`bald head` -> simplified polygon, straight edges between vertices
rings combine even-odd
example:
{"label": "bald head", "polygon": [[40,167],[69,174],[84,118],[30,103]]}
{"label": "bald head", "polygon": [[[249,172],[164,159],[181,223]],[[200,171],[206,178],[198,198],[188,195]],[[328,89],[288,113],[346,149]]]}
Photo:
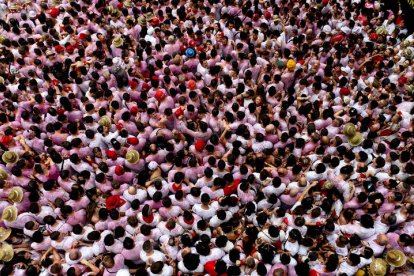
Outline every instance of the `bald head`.
{"label": "bald head", "polygon": [[382,246],[384,246],[388,243],[388,239],[386,235],[384,234],[379,234],[377,237],[377,243]]}
{"label": "bald head", "polygon": [[135,195],[136,193],[136,188],[134,186],[130,186],[129,188],[128,186],[128,193],[132,195]]}

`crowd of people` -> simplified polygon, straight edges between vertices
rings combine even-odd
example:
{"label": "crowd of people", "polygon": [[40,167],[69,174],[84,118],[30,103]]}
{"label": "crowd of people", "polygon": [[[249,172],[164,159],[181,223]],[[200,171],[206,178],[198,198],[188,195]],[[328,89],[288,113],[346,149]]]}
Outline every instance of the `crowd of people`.
{"label": "crowd of people", "polygon": [[414,275],[414,119],[414,82],[413,61],[414,39],[404,26],[402,12],[389,9],[379,0],[152,0],[0,0],[0,247],[0,275],[141,275],[280,276],[313,275]]}

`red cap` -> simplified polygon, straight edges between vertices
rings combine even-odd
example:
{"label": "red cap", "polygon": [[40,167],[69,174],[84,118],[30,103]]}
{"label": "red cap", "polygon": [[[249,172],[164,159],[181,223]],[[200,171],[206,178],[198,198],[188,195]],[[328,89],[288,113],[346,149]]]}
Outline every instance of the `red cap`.
{"label": "red cap", "polygon": [[305,63],[305,62],[306,61],[302,59],[297,62],[302,65]]}
{"label": "red cap", "polygon": [[398,79],[398,84],[402,86],[406,84],[408,80],[407,79],[407,78],[403,76]]}
{"label": "red cap", "polygon": [[57,18],[59,16],[60,12],[58,8],[54,7],[50,9],[49,13],[52,18]]}
{"label": "red cap", "polygon": [[134,80],[132,80],[128,82],[128,84],[132,89],[136,89],[138,85],[138,83]]}
{"label": "red cap", "polygon": [[309,272],[309,276],[319,276],[319,273],[315,270],[310,270]]}
{"label": "red cap", "polygon": [[270,19],[271,17],[271,13],[268,11],[265,12],[265,17],[266,19]]}
{"label": "red cap", "polygon": [[199,52],[204,52],[205,51],[203,47],[204,46],[199,45],[201,46],[199,46],[195,49]]}
{"label": "red cap", "polygon": [[124,166],[118,165],[115,167],[115,174],[119,176],[123,175],[125,171],[123,167]]}
{"label": "red cap", "polygon": [[340,94],[344,96],[350,95],[350,91],[349,88],[346,88],[344,87],[340,89]]}
{"label": "red cap", "polygon": [[64,108],[60,108],[57,110],[57,114],[59,115],[63,115],[65,111],[65,109]]}
{"label": "red cap", "polygon": [[325,5],[327,5],[329,1],[330,0],[322,0],[322,3]]}
{"label": "red cap", "polygon": [[370,38],[371,40],[376,41],[378,37],[379,36],[375,33],[371,33]]}
{"label": "red cap", "polygon": [[64,47],[60,45],[56,45],[55,47],[55,51],[58,52],[63,52],[65,48]]}
{"label": "red cap", "polygon": [[180,51],[183,52],[185,52],[188,47],[185,45],[181,45],[180,47]]}
{"label": "red cap", "polygon": [[122,2],[118,2],[117,7],[118,9],[122,9],[123,7],[123,3]]}
{"label": "red cap", "polygon": [[0,143],[5,146],[8,146],[11,141],[13,140],[13,136],[9,135],[7,135],[0,138]]}
{"label": "red cap", "polygon": [[155,97],[157,101],[162,101],[165,97],[165,95],[163,91],[161,90],[157,90],[155,94]]}
{"label": "red cap", "polygon": [[195,149],[200,152],[205,148],[205,142],[201,140],[197,140],[195,143]]}
{"label": "red cap", "polygon": [[188,87],[192,90],[194,90],[196,87],[196,82],[194,80],[190,80],[188,83]]}
{"label": "red cap", "polygon": [[141,88],[143,89],[141,90],[148,91],[151,87],[151,86],[145,82],[143,83]]}
{"label": "red cap", "polygon": [[195,48],[196,44],[196,41],[191,39],[191,41],[190,39],[188,43],[190,48]]}
{"label": "red cap", "polygon": [[159,80],[158,76],[155,75],[151,77],[151,80],[155,81],[159,81]]}
{"label": "red cap", "polygon": [[257,21],[260,17],[261,16],[257,13],[256,12],[253,16],[253,21]]}
{"label": "red cap", "polygon": [[124,127],[122,123],[117,123],[116,125],[116,129],[119,131],[123,129],[123,127]]}
{"label": "red cap", "polygon": [[117,157],[117,153],[113,150],[109,149],[105,151],[106,154],[108,158],[115,160]]}
{"label": "red cap", "polygon": [[84,33],[80,33],[79,36],[80,39],[83,40],[88,36]]}
{"label": "red cap", "polygon": [[134,137],[128,137],[130,138],[126,138],[128,139],[126,140],[128,144],[133,145],[137,145],[139,142],[138,138]]}
{"label": "red cap", "polygon": [[133,106],[130,108],[130,112],[132,115],[136,115],[138,112],[139,111],[137,106]]}
{"label": "red cap", "polygon": [[340,42],[342,41],[343,37],[342,35],[338,35],[334,37],[333,37],[331,41],[331,43],[335,43]]}
{"label": "red cap", "polygon": [[127,202],[118,195],[114,195],[109,197],[106,200],[106,209],[109,210],[114,209],[120,207],[126,203]]}
{"label": "red cap", "polygon": [[175,112],[175,116],[178,118],[180,116],[184,114],[184,112],[182,108],[180,106]]}
{"label": "red cap", "polygon": [[71,45],[68,45],[67,47],[66,45],[66,51],[69,53],[75,52],[74,51],[75,48]]}
{"label": "red cap", "polygon": [[151,23],[153,26],[157,26],[161,23],[160,22],[159,18],[153,18],[151,22]]}

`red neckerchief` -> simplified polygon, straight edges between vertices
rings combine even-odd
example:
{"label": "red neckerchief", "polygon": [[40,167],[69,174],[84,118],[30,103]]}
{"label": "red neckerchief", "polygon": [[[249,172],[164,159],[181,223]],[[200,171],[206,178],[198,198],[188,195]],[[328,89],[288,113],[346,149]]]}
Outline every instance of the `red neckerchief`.
{"label": "red neckerchief", "polygon": [[143,220],[147,223],[152,223],[154,218],[154,215],[152,214],[148,216],[143,216]]}
{"label": "red neckerchief", "polygon": [[173,183],[172,188],[175,192],[180,191],[178,190],[182,190],[182,184],[179,184],[177,187],[176,183]]}
{"label": "red neckerchief", "polygon": [[193,216],[191,220],[187,220],[184,216],[183,218],[184,222],[189,225],[192,225],[194,222],[194,218]]}

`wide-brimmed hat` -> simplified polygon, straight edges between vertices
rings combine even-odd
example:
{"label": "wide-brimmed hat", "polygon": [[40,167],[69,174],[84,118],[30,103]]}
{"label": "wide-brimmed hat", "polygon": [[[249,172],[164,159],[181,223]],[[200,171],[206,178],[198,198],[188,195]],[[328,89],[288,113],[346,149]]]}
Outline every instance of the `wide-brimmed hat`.
{"label": "wide-brimmed hat", "polygon": [[356,132],[356,128],[354,124],[350,123],[347,123],[344,127],[343,131],[344,135],[348,137],[352,137],[354,136]]}
{"label": "wide-brimmed hat", "polygon": [[385,27],[380,27],[376,29],[376,33],[382,35],[387,35],[388,33]]}
{"label": "wide-brimmed hat", "polygon": [[7,221],[10,222],[14,222],[16,220],[18,212],[17,208],[14,206],[8,206],[3,210],[2,215],[2,219]]}
{"label": "wide-brimmed hat", "polygon": [[115,38],[114,38],[112,42],[112,45],[117,48],[121,47],[122,46],[124,42],[123,38],[119,37]]}
{"label": "wide-brimmed hat", "polygon": [[348,139],[348,143],[352,146],[354,147],[360,145],[363,141],[364,139],[361,133],[357,132],[354,136]]}
{"label": "wide-brimmed hat", "polygon": [[126,159],[129,163],[134,164],[138,162],[140,157],[140,156],[138,152],[139,151],[133,150],[129,150],[126,154]]}
{"label": "wide-brimmed hat", "polygon": [[8,164],[13,164],[17,162],[19,158],[17,153],[13,151],[7,151],[3,153],[2,158],[3,162],[7,163]]}
{"label": "wide-brimmed hat", "polygon": [[53,51],[49,50],[46,51],[46,55],[47,57],[50,56],[55,55],[55,53]]}
{"label": "wide-brimmed hat", "polygon": [[104,115],[105,116],[102,116],[99,122],[99,124],[100,126],[111,127],[111,120],[108,116]]}
{"label": "wide-brimmed hat", "polygon": [[383,259],[377,258],[378,259],[374,259],[370,265],[370,269],[369,270],[371,275],[374,276],[382,276],[386,275],[387,271],[387,264]]}
{"label": "wide-brimmed hat", "polygon": [[146,25],[146,21],[147,22],[145,17],[143,16],[139,16],[141,17],[138,17],[137,21],[139,25],[144,26]]}
{"label": "wide-brimmed hat", "polygon": [[385,258],[386,262],[391,265],[395,267],[399,267],[403,266],[406,262],[406,258],[407,259],[404,253],[398,250],[390,250],[387,254]]}
{"label": "wide-brimmed hat", "polygon": [[151,12],[147,12],[146,17],[146,21],[150,21],[154,18],[154,14]]}
{"label": "wide-brimmed hat", "polygon": [[3,243],[0,248],[0,260],[4,262],[8,262],[12,260],[14,255],[13,249],[12,246],[6,243]]}
{"label": "wide-brimmed hat", "polygon": [[126,0],[123,2],[123,6],[128,7],[128,8],[133,6],[132,5],[132,4],[130,0]]}
{"label": "wide-brimmed hat", "polygon": [[2,169],[0,169],[0,180],[6,180],[8,177],[8,175],[6,171]]}
{"label": "wide-brimmed hat", "polygon": [[9,8],[9,10],[17,10],[17,5],[15,4],[11,4]]}
{"label": "wide-brimmed hat", "polygon": [[407,48],[402,51],[402,55],[407,59],[411,59],[413,52],[410,48]]}
{"label": "wide-brimmed hat", "polygon": [[9,228],[0,227],[0,242],[2,242],[6,240],[10,235],[12,230]]}
{"label": "wide-brimmed hat", "polygon": [[23,197],[23,192],[22,188],[18,187],[13,187],[8,195],[8,199],[14,203],[20,203],[22,201]]}

